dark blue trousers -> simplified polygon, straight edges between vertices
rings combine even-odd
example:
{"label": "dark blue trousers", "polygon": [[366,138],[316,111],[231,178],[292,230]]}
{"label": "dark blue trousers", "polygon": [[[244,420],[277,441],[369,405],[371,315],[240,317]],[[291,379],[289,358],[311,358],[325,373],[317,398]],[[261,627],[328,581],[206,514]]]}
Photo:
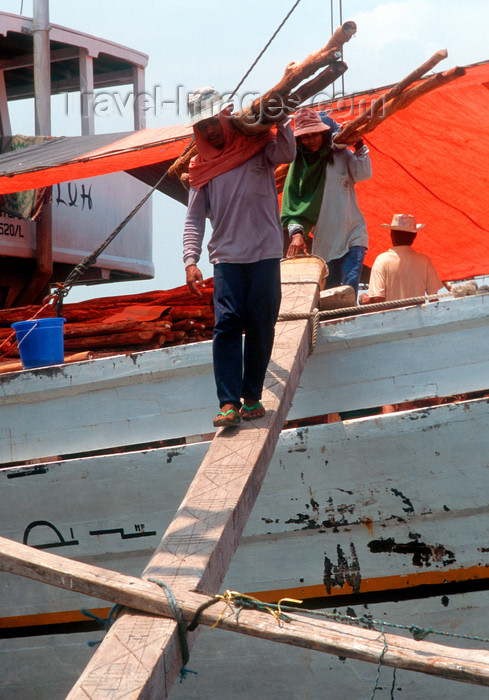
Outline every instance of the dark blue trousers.
{"label": "dark blue trousers", "polygon": [[214,266],[214,290],[215,324],[213,334],[213,354],[214,372],[219,403],[221,407],[226,403],[239,404],[242,397],[255,402],[261,398],[264,379],[273,346],[275,323],[278,315],[281,297],[280,276],[280,259],[269,259],[253,263],[219,263]]}
{"label": "dark blue trousers", "polygon": [[343,285],[351,285],[355,291],[355,297],[358,293],[358,287],[363,265],[363,261],[367,249],[362,246],[352,246],[346,254],[341,258],[329,261],[327,262],[329,273],[326,282],[327,289]]}

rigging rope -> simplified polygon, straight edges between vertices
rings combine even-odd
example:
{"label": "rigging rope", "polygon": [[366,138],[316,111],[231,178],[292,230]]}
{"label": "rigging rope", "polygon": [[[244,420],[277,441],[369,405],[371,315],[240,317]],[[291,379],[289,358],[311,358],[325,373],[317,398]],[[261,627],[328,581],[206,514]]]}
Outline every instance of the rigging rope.
{"label": "rigging rope", "polygon": [[[57,315],[62,317],[62,310],[63,298],[68,294],[76,280],[87,271],[97,260],[101,254],[118,234],[136,214],[166,177],[168,173],[167,169],[156,183],[132,210],[126,217],[109,235],[98,248],[89,255],[85,257],[83,261],[74,267],[64,282],[56,284],[56,288],[54,293],[57,297]],[[182,153],[182,157],[189,151],[193,144],[193,139]]]}
{"label": "rigging rope", "polygon": [[409,298],[368,304],[321,311],[319,313],[320,320],[325,320],[334,317],[339,316],[356,315],[378,311],[386,310],[424,304],[424,303],[437,301],[446,298],[453,298],[453,294],[443,293]]}
{"label": "rigging rope", "polygon": [[270,38],[243,77],[233,91],[229,99],[230,100],[234,97],[239,89],[246,79],[263,55],[282,28],[302,0],[296,0],[296,1],[272,36]]}
{"label": "rigging rope", "polygon": [[178,634],[180,643],[182,658],[182,666],[180,670],[180,683],[184,680],[189,673],[197,673],[185,667],[190,657],[186,636],[186,632],[184,620],[181,612],[179,608],[171,587],[162,580],[151,577],[148,577],[148,580],[157,584],[162,588],[167,598],[171,610],[177,625]]}

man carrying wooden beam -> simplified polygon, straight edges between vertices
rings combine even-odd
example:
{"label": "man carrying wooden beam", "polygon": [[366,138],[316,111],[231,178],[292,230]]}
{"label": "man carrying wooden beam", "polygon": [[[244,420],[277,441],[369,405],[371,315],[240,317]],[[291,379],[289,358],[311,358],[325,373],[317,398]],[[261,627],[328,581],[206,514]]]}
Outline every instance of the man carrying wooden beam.
{"label": "man carrying wooden beam", "polygon": [[358,204],[355,189],[356,183],[373,177],[368,149],[361,139],[355,143],[354,152],[331,141],[331,129],[313,108],[302,108],[295,113],[295,134],[297,141],[297,156],[287,175],[284,186],[282,204],[282,225],[289,230],[290,244],[287,253],[288,257],[307,252],[306,240],[309,232],[314,227],[312,252],[327,261],[329,272],[326,287],[331,288],[346,285],[353,287],[356,297],[364,258],[368,245],[368,236],[366,222]]}
{"label": "man carrying wooden beam", "polygon": [[[265,412],[261,399],[263,383],[274,340],[274,328],[280,305],[280,263],[283,242],[274,172],[278,164],[291,162],[295,156],[294,135],[287,116],[277,122],[276,136],[270,130],[248,137],[232,127],[229,108],[223,108],[222,97],[213,87],[197,89],[189,98],[189,106],[198,154],[191,161],[189,171],[190,193],[183,238],[187,285],[194,294],[201,295],[202,275],[197,266],[201,253],[207,214],[213,229],[208,246],[210,262],[214,265],[214,290],[215,324],[213,335],[213,363],[220,409],[213,422],[215,427],[237,425],[242,421],[262,417]],[[242,345],[243,331],[245,336],[243,354]]]}

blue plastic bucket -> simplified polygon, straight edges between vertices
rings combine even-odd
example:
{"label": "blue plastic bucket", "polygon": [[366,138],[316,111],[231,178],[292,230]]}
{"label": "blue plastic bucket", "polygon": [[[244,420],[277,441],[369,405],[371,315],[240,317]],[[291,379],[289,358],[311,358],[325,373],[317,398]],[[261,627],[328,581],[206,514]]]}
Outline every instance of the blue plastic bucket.
{"label": "blue plastic bucket", "polygon": [[30,369],[64,363],[63,323],[64,325],[66,318],[56,317],[54,318],[35,319],[13,323],[12,327],[15,331],[23,368]]}

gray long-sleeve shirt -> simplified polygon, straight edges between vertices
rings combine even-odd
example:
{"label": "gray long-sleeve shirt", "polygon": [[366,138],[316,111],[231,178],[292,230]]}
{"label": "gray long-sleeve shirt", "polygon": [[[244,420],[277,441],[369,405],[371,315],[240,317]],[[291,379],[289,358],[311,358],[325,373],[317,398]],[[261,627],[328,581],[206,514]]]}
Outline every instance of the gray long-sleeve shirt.
{"label": "gray long-sleeve shirt", "polygon": [[277,139],[267,144],[261,151],[245,162],[229,171],[215,177],[199,190],[190,188],[188,208],[184,229],[183,241],[185,266],[198,263],[202,250],[206,216],[208,215],[212,226],[212,233],[208,246],[210,264],[226,262],[235,263],[249,263],[272,258],[281,258],[283,253],[283,238],[274,173],[274,168],[281,163],[291,162],[295,157],[295,139],[289,120],[277,124]]}

